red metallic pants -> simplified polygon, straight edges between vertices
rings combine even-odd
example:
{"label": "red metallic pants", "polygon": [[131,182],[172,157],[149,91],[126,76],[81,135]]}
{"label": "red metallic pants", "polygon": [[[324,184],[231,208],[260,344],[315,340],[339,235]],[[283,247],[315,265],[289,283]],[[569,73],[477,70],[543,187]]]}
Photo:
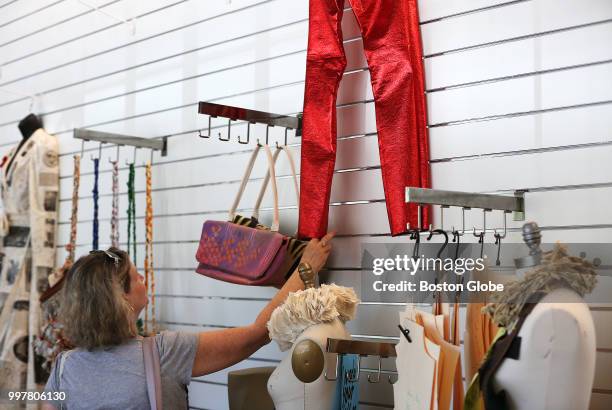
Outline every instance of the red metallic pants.
{"label": "red metallic pants", "polygon": [[[416,205],[405,203],[405,186],[430,187],[429,155],[422,55],[416,0],[350,0],[362,34],[365,52],[369,67],[374,97],[382,176],[388,215],[392,236],[406,231],[408,221],[414,229],[417,224]],[[303,135],[301,158],[299,236],[303,238],[321,237],[326,233],[331,186],[336,157],[336,100],[339,84],[346,66],[341,27],[344,0],[310,0],[310,13],[304,104]],[[429,224],[429,209],[424,208],[422,226]]]}

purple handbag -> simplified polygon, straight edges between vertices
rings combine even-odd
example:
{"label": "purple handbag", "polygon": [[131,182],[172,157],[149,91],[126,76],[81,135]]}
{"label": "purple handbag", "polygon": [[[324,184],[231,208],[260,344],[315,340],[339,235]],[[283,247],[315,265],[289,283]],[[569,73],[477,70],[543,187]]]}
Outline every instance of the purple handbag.
{"label": "purple handbag", "polygon": [[[274,201],[273,223],[270,230],[258,229],[225,221],[206,221],[203,226],[199,246],[195,257],[199,263],[196,272],[209,277],[237,284],[260,286],[282,286],[285,280],[288,238],[278,232],[279,222],[278,199],[272,155],[269,148],[265,145],[264,150],[268,159],[268,164]],[[230,221],[232,220],[256,159],[260,146],[256,146],[249,162],[236,198],[230,212]]]}

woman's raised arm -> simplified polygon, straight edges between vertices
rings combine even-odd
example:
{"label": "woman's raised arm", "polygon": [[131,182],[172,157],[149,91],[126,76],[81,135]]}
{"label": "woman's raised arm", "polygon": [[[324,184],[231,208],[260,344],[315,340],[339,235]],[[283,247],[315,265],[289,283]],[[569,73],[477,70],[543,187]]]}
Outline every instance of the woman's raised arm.
{"label": "woman's raised arm", "polygon": [[[253,324],[246,326],[223,330],[200,332],[197,349],[192,370],[192,376],[196,377],[215,372],[233,365],[247,358],[264,345],[270,342],[266,325],[275,308],[283,303],[290,292],[301,290],[304,286],[296,269],[285,284],[268,304],[262,310]],[[302,257],[302,261],[310,264],[316,274],[322,269],[331,251],[330,243],[335,233],[329,233],[320,240],[312,239],[307,246]]]}

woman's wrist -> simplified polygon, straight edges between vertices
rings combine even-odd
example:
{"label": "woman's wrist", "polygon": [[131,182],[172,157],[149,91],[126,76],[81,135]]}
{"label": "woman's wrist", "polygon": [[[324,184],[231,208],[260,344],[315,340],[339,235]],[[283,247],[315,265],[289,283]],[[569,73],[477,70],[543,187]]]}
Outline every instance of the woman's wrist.
{"label": "woman's wrist", "polygon": [[267,327],[267,321],[261,320],[259,317],[251,326],[254,333],[256,342],[258,347],[262,347],[270,342],[269,333]]}
{"label": "woman's wrist", "polygon": [[316,276],[319,272],[319,270],[314,262],[308,258],[304,258],[304,257],[300,260],[300,264],[308,264]]}

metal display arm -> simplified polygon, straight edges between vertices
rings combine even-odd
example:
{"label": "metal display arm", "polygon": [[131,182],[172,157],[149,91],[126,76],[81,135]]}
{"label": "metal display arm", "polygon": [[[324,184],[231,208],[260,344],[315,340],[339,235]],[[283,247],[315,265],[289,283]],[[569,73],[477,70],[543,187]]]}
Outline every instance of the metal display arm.
{"label": "metal display arm", "polygon": [[453,191],[441,190],[422,188],[406,187],[406,202],[422,205],[432,204],[446,207],[453,206],[465,208],[465,209],[478,208],[486,210],[501,210],[507,213],[513,212],[515,221],[521,221],[525,219],[524,191],[516,191],[514,196],[510,196]]}
{"label": "metal display arm", "polygon": [[225,142],[230,141],[231,137],[231,129],[232,121],[245,121],[247,124],[247,136],[246,140],[242,140],[238,136],[238,142],[242,144],[249,144],[250,128],[251,124],[262,124],[266,125],[266,146],[268,143],[268,128],[277,126],[285,128],[285,145],[287,145],[287,134],[289,129],[295,130],[295,137],[301,136],[302,128],[302,115],[292,116],[277,114],[207,102],[198,102],[198,114],[208,115],[208,131],[207,135],[203,135],[201,130],[199,133],[200,138],[211,138],[211,120],[218,117],[227,118],[228,122],[227,126],[228,130],[227,137],[223,138],[219,134],[219,140]]}
{"label": "metal display arm", "polygon": [[78,128],[74,130],[74,138],[81,139],[85,141],[94,141],[118,145],[132,146],[136,148],[144,148],[161,151],[162,156],[167,156],[167,136],[160,139],[154,138],[145,138],[125,135],[91,130],[82,128]]}

